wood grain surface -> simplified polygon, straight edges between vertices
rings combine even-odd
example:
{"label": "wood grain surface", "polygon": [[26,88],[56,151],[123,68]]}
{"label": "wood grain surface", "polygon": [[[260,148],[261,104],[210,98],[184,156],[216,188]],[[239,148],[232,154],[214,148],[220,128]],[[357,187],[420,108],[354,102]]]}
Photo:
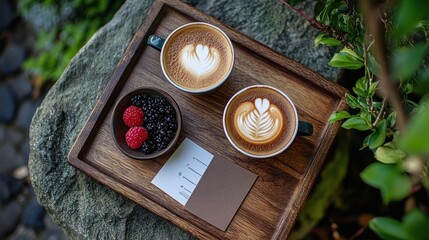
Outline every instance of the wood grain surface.
{"label": "wood grain surface", "polygon": [[[338,85],[325,79],[318,74],[240,33],[224,25],[218,21],[179,1],[157,0],[122,58],[69,154],[69,162],[74,166],[100,182],[189,232],[198,238],[207,239],[286,239],[305,200],[319,172],[331,144],[339,128],[339,124],[328,124],[328,118],[333,112],[346,109],[344,97],[346,90]],[[120,97],[139,87],[157,87],[169,93],[177,102],[182,112],[183,126],[177,146],[187,137],[213,154],[218,154],[253,172],[259,176],[257,180],[226,231],[222,231],[184,210],[184,207],[152,184],[151,181],[174,151],[153,161],[137,161],[129,158],[120,152],[113,140],[110,126],[113,106]],[[264,159],[253,159],[237,152],[229,143],[223,131],[222,124],[223,110],[229,98],[240,89],[255,84],[265,84],[273,86],[285,92],[295,104],[299,115],[299,119],[312,123],[314,127],[314,134],[310,137],[297,137],[292,145],[283,153],[275,157]],[[230,78],[215,91],[208,94],[194,95],[182,91],[169,84],[163,75],[159,61],[160,53],[147,46],[146,41],[150,33],[165,37],[176,28],[186,23],[196,21],[208,22],[224,30],[233,43],[235,50],[235,66]]]}

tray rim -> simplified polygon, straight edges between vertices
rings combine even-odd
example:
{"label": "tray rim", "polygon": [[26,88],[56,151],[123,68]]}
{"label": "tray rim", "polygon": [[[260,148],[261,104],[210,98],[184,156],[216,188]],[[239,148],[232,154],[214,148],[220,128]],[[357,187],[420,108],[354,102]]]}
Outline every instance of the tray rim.
{"label": "tray rim", "polygon": [[[142,52],[146,45],[145,41],[152,30],[157,28],[159,22],[167,8],[171,8],[196,20],[210,23],[222,28],[235,44],[239,44],[248,49],[260,57],[274,63],[287,70],[296,77],[306,81],[335,96],[338,101],[334,111],[348,109],[344,96],[348,91],[343,87],[326,79],[319,74],[305,66],[235,30],[216,19],[178,0],[155,0],[145,19],[137,30],[113,72],[100,97],[83,126],[68,155],[68,162],[72,165],[92,178],[122,195],[124,195],[121,191],[128,191],[126,197],[172,223],[197,237],[208,238],[223,238],[215,233],[205,231],[196,225],[179,216],[167,206],[157,203],[141,193],[115,179],[110,175],[81,159],[88,148],[87,143],[93,140],[92,133],[95,127],[108,113],[104,106],[112,101],[111,94],[119,95],[119,90],[115,87],[123,81],[127,81],[129,75],[136,64]],[[340,123],[327,125],[316,152],[303,177],[299,182],[291,198],[296,200],[284,210],[273,234],[271,239],[283,239],[287,238],[306,199],[322,167],[325,158],[340,127]],[[187,223],[182,224],[176,221],[177,217]],[[166,212],[156,208],[163,208]],[[235,40],[240,38],[240,42]],[[304,185],[309,186],[304,189]]]}

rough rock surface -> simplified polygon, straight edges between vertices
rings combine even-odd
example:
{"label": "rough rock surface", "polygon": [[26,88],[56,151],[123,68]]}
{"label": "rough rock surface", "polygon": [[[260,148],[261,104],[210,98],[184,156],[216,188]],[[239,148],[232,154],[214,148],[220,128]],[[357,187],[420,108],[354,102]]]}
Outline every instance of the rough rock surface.
{"label": "rough rock surface", "polygon": [[[150,212],[92,179],[68,164],[66,156],[100,95],[116,65],[120,59],[133,35],[143,21],[153,0],[128,0],[109,23],[97,32],[91,40],[81,50],[72,61],[62,76],[52,88],[35,114],[30,129],[30,175],[38,199],[52,217],[72,239],[189,239],[193,237],[168,222],[161,219]],[[330,55],[328,50],[323,48],[313,48],[313,39],[317,33],[298,15],[275,1],[222,0],[212,1],[202,1],[188,0],[190,4],[265,44],[304,64],[332,80],[338,72],[326,66]],[[310,13],[312,7],[310,3],[298,6]]]}

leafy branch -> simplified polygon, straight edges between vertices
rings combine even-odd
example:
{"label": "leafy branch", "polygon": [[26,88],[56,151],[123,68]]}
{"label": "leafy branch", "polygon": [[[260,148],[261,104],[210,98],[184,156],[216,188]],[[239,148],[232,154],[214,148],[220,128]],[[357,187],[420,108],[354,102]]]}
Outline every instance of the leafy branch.
{"label": "leafy branch", "polygon": [[372,3],[368,0],[363,1],[363,6],[366,18],[368,19],[368,25],[371,33],[374,39],[375,44],[375,48],[376,58],[380,66],[380,75],[381,89],[384,95],[389,101],[397,113],[397,126],[399,130],[403,130],[408,118],[400,97],[396,87],[394,87],[392,79],[390,73],[391,73],[390,68],[389,59],[387,58],[388,54],[388,50],[385,41],[386,37],[385,35],[387,22],[383,21],[382,15],[385,15],[384,11],[378,6],[372,6]]}
{"label": "leafy branch", "polygon": [[[352,92],[345,95],[350,111],[335,112],[329,119],[330,122],[344,121],[341,127],[369,133],[363,142],[361,149],[368,148],[373,150],[375,161],[361,172],[361,179],[367,184],[380,190],[384,205],[394,201],[405,201],[405,199],[413,199],[416,189],[424,188],[427,195],[429,191],[429,180],[428,173],[429,159],[429,72],[428,62],[429,58],[429,8],[424,0],[373,1],[364,0],[360,6],[356,1],[334,0],[319,0],[315,7],[315,19],[305,19],[322,32],[315,39],[315,46],[321,45],[342,47],[330,60],[329,65],[337,68],[353,70],[364,69],[362,76],[355,82]],[[407,207],[402,220],[385,217],[376,217],[369,222],[369,227],[382,238],[409,239],[426,239],[425,230],[429,225],[428,205],[424,205]],[[283,5],[288,6],[301,1],[295,0]],[[412,224],[417,225],[422,228],[414,228]]]}

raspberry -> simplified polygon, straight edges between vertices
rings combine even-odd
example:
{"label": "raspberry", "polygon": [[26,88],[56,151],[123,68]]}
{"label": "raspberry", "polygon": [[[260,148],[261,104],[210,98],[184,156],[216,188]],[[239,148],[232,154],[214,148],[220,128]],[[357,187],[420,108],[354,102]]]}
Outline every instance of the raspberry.
{"label": "raspberry", "polygon": [[126,126],[131,127],[142,126],[143,124],[144,114],[141,108],[134,106],[130,106],[124,111],[123,116],[123,120]]}
{"label": "raspberry", "polygon": [[126,133],[125,137],[127,145],[132,149],[136,149],[140,148],[147,139],[148,137],[148,133],[146,129],[142,127],[131,127]]}

